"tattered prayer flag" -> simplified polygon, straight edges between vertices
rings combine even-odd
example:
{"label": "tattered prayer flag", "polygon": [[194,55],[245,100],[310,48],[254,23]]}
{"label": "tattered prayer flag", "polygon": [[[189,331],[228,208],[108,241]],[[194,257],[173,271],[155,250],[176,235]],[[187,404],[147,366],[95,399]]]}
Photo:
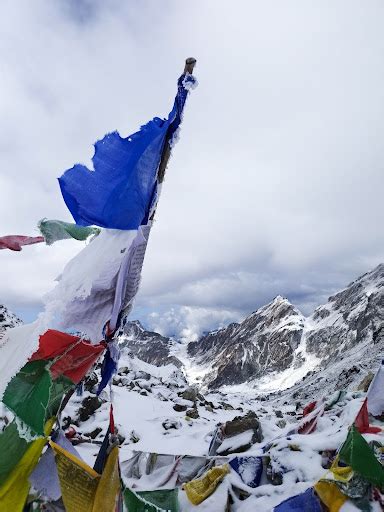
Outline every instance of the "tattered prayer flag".
{"label": "tattered prayer flag", "polygon": [[118,448],[114,446],[109,455],[102,476],[84,462],[55,443],[51,441],[51,445],[54,451],[60,483],[62,498],[67,512],[114,512],[120,488],[120,480],[118,464]]}
{"label": "tattered prayer flag", "polygon": [[40,236],[36,237],[32,237],[19,235],[10,235],[6,236],[0,237],[0,249],[9,249],[15,251],[22,251],[22,246],[35,244],[44,242],[44,237]]}
{"label": "tattered prayer flag", "polygon": [[100,354],[104,349],[104,345],[92,345],[76,337],[57,331],[50,330],[40,337],[39,348],[33,355],[30,360],[16,375],[9,383],[3,395],[3,403],[37,435],[43,435],[44,424],[48,418],[56,414],[59,408],[63,395],[77,384],[81,380]]}
{"label": "tattered prayer flag", "polygon": [[54,451],[59,478],[62,496],[66,512],[92,512],[95,497],[98,484],[100,479],[100,475],[85,463],[52,441],[51,445]]}
{"label": "tattered prayer flag", "polygon": [[141,273],[151,226],[149,225],[139,227],[137,234],[131,245],[127,250],[118,273],[114,297],[113,306],[109,322],[109,327],[114,331],[117,325],[119,316],[123,310],[124,315],[128,315],[133,305],[133,301],[138,291],[141,278]]}
{"label": "tattered prayer flag", "polygon": [[128,511],[131,512],[179,512],[178,493],[178,489],[163,489],[152,491],[133,491],[128,488],[125,488],[124,493],[124,501]]}
{"label": "tattered prayer flag", "polygon": [[248,456],[244,456],[242,457],[235,457],[234,459],[230,460],[229,464],[240,476],[243,482],[247,485],[255,489],[260,483],[263,470],[263,461],[262,457]]}
{"label": "tattered prayer flag", "polygon": [[384,488],[384,468],[376,458],[370,447],[358,430],[353,424],[350,428],[347,438],[339,452],[339,456],[340,460],[352,467],[354,471],[360,475],[370,483],[382,489]]}
{"label": "tattered prayer flag", "polygon": [[371,383],[368,390],[367,395],[368,405],[367,403],[368,412],[374,416],[379,416],[384,413],[384,362],[383,360]]}
{"label": "tattered prayer flag", "polygon": [[315,484],[314,488],[319,497],[324,505],[326,505],[328,512],[338,512],[343,505],[348,499],[345,495],[343,495],[336,484],[332,482],[324,480],[321,480]]}
{"label": "tattered prayer flag", "polygon": [[[56,464],[55,457],[53,449],[49,446],[40,459],[37,465],[30,476],[29,480],[35,490],[42,496],[47,499],[54,501],[58,500],[61,496],[61,492],[59,479]],[[80,458],[79,454],[66,437],[61,429],[57,433],[52,436],[52,439],[60,446],[77,457]]]}
{"label": "tattered prayer flag", "polygon": [[98,485],[95,496],[93,507],[93,512],[114,512],[120,488],[120,480],[118,458],[118,447],[116,446],[112,448],[112,449],[108,457]]}
{"label": "tattered prayer flag", "polygon": [[201,478],[193,480],[184,484],[184,489],[188,498],[193,505],[198,505],[214,492],[216,488],[230,470],[228,464],[223,464],[225,465],[215,467],[206,472]]}
{"label": "tattered prayer flag", "polygon": [[[63,360],[67,360],[66,365],[67,369],[76,369],[83,366],[83,363],[93,357],[97,357],[105,348],[104,344],[93,345],[77,336],[70,335],[60,331],[49,329],[44,334],[39,337],[39,346],[37,351],[31,356],[30,361],[41,359],[47,360],[59,357]],[[79,380],[83,377],[76,373],[64,373],[69,377],[75,380]],[[90,365],[93,365],[94,360]]]}
{"label": "tattered prayer flag", "polygon": [[274,512],[322,512],[322,507],[312,488],[309,488],[304,492],[298,495],[291,497],[284,501],[274,508]]}
{"label": "tattered prayer flag", "polygon": [[109,423],[107,431],[99,451],[93,467],[94,470],[101,474],[104,469],[108,455],[108,451],[110,446],[110,436],[115,433],[114,421],[113,412],[113,408],[112,403],[110,406]]}
{"label": "tattered prayer flag", "polygon": [[103,329],[111,317],[116,291],[118,276],[123,261],[137,235],[137,230],[127,231],[126,230],[104,230],[65,266],[57,285],[46,297],[46,309],[49,309],[51,304],[55,305],[55,314],[58,321],[58,326],[61,330],[83,332],[94,343],[98,343],[103,337]]}
{"label": "tattered prayer flag", "polygon": [[97,235],[100,233],[100,229],[95,227],[87,227],[65,222],[58,220],[53,220],[43,219],[38,222],[38,227],[45,240],[47,245],[52,245],[54,242],[66,239],[75,239],[81,241],[85,240],[92,235]]}
{"label": "tattered prayer flag", "polygon": [[339,455],[337,455],[334,460],[330,468],[330,472],[332,473],[332,479],[342,482],[346,483],[350,481],[352,478],[354,473],[352,467],[350,466],[339,466]]}
{"label": "tattered prayer flag", "polygon": [[303,414],[303,419],[300,424],[298,428],[298,433],[303,434],[309,434],[315,431],[317,426],[318,419],[324,414],[324,404],[321,404],[315,409],[317,402],[312,402],[304,409]]}
{"label": "tattered prayer flag", "polygon": [[136,229],[142,224],[147,224],[153,198],[156,193],[157,173],[166,138],[175,133],[181,121],[182,112],[190,87],[197,82],[189,73],[181,76],[178,82],[178,92],[171,112],[166,120],[155,118],[142,127],[140,131],[126,138],[122,138],[117,132],[108,134],[95,144],[95,153],[92,159],[94,171],[78,163],[58,178],[64,200],[76,223],[82,226],[94,225],[109,228],[128,230]]}
{"label": "tattered prayer flag", "polygon": [[37,352],[31,357],[31,361],[38,359],[49,359],[54,358],[53,364],[49,367],[52,378],[55,379],[62,375],[66,377],[76,384],[80,381],[92,366],[100,355],[105,349],[105,344],[101,343],[94,345],[76,336],[72,336],[62,332],[53,330],[48,330],[45,334],[40,337],[39,348]]}
{"label": "tattered prayer flag", "polygon": [[[37,463],[46,442],[46,437],[43,437],[31,443],[21,459],[10,474],[7,479],[0,487],[0,512],[22,512],[24,508],[25,502],[29,491],[30,485],[28,478]],[[44,435],[48,436],[56,419],[52,418],[45,424]]]}
{"label": "tattered prayer flag", "polygon": [[46,418],[46,410],[48,407],[52,382],[49,372],[46,368],[46,361],[34,361],[26,364],[11,381],[6,388],[3,398],[4,404],[17,415],[17,417],[30,427],[34,434],[43,435],[43,431]]}
{"label": "tattered prayer flag", "polygon": [[0,489],[12,471],[24,455],[31,443],[22,438],[20,438],[17,426],[15,420],[11,421],[0,434]]}
{"label": "tattered prayer flag", "polygon": [[105,464],[107,459],[108,453],[107,454],[110,444],[110,428],[109,426],[105,435],[101,446],[98,453],[94,464],[93,469],[100,474],[101,474],[105,466]]}
{"label": "tattered prayer flag", "polygon": [[361,434],[366,433],[377,433],[381,432],[381,428],[372,426],[369,425],[369,418],[367,406],[367,397],[363,403],[361,408],[354,422],[356,427]]}

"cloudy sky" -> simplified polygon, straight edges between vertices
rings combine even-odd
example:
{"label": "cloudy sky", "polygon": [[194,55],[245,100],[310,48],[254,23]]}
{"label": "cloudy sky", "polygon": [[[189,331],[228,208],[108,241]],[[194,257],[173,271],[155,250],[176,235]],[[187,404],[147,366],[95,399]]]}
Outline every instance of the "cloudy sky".
{"label": "cloudy sky", "polygon": [[[307,313],[360,274],[384,261],[383,213],[384,111],[384,3],[380,0],[255,0],[234,2],[223,0],[3,0],[0,24],[0,234],[37,234],[36,222],[43,217],[72,221],[55,179],[77,161],[90,165],[94,142],[107,132],[117,129],[126,137],[154,115],[165,116],[173,101],[176,80],[188,55],[199,59],[195,72],[200,84],[189,99],[179,143],[170,163],[144,267],[142,286],[132,317],[141,319],[145,326],[185,338],[241,318],[281,293]],[[83,247],[81,242],[64,241],[52,246],[27,247],[20,253],[0,251],[1,300],[28,322],[42,309],[42,295],[50,289],[65,263]]]}

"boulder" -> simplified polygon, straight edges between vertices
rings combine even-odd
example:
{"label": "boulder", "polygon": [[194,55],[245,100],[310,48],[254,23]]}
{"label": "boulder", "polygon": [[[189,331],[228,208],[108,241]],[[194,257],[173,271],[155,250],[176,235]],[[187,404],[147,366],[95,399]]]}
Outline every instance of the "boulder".
{"label": "boulder", "polygon": [[185,405],[175,404],[173,407],[173,409],[177,412],[183,412],[187,411],[187,406]]}
{"label": "boulder", "polygon": [[166,430],[174,429],[178,429],[182,426],[180,422],[177,420],[166,419],[162,424],[163,428]]}
{"label": "boulder", "polygon": [[225,437],[230,437],[239,434],[248,430],[254,430],[253,442],[252,444],[257,442],[261,442],[263,438],[259,419],[254,411],[248,411],[245,416],[236,416],[233,420],[226,422],[223,429],[223,433]]}
{"label": "boulder", "polygon": [[102,430],[99,426],[92,431],[88,433],[84,433],[84,435],[92,439],[92,440],[96,439],[96,438],[102,431]]}
{"label": "boulder", "polygon": [[78,419],[82,422],[83,422],[89,419],[102,404],[102,402],[98,397],[94,396],[90,396],[85,398],[82,402],[82,404],[78,411]]}
{"label": "boulder", "polygon": [[97,374],[94,371],[89,374],[89,375],[85,377],[84,382],[84,390],[92,392],[94,388],[98,383],[98,378]]}
{"label": "boulder", "polygon": [[254,411],[249,411],[246,415],[236,417],[232,420],[225,423],[220,430],[221,443],[217,447],[216,453],[224,456],[233,453],[238,453],[246,451],[254,444],[262,441],[263,437],[260,422]]}
{"label": "boulder", "polygon": [[357,388],[358,391],[362,391],[367,392],[371,382],[372,382],[374,375],[372,372],[368,372],[368,374],[362,379]]}
{"label": "boulder", "polygon": [[178,395],[179,397],[192,402],[196,402],[196,401],[198,397],[198,392],[196,388],[192,387],[188,387],[183,391],[178,393]]}
{"label": "boulder", "polygon": [[186,416],[192,419],[196,419],[199,418],[199,413],[197,409],[198,408],[193,408],[186,411]]}

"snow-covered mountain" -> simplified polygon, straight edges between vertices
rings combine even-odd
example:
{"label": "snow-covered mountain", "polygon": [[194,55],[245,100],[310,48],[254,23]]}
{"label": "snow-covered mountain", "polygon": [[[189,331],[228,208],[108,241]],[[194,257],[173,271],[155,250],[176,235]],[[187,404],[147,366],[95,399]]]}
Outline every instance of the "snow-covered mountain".
{"label": "snow-covered mountain", "polygon": [[[249,381],[271,372],[283,371],[294,362],[294,354],[300,343],[305,323],[305,318],[287,299],[278,296],[269,304],[257,310],[239,324],[234,323],[223,329],[209,333],[198,341],[189,344],[187,351],[197,366],[201,366],[205,374],[203,382],[213,388],[218,388],[223,385],[236,384]],[[207,373],[205,364],[209,361],[209,370]]]}
{"label": "snow-covered mountain", "polygon": [[4,305],[0,305],[0,340],[5,330],[15,327],[22,324],[22,321]]}
{"label": "snow-covered mountain", "polygon": [[123,327],[119,338],[121,346],[128,349],[134,355],[143,361],[155,365],[162,365],[173,364],[178,367],[182,366],[182,362],[171,353],[175,343],[171,338],[163,336],[156,332],[146,331],[139,321],[128,321]]}
{"label": "snow-covered mountain", "polygon": [[288,387],[298,381],[310,372],[330,368],[344,360],[341,371],[348,370],[349,360],[354,364],[378,364],[384,344],[384,265],[382,264],[370,272],[363,275],[340,292],[330,297],[326,304],[317,308],[311,316],[306,318],[286,299],[278,296],[269,304],[257,310],[240,323],[209,333],[196,342],[189,343],[187,350],[188,356],[192,361],[194,374],[200,374],[202,383],[213,390],[225,385],[252,384],[260,389],[270,390]]}
{"label": "snow-covered mountain", "polygon": [[384,265],[382,264],[372,271],[364,275],[330,298],[326,304],[318,307],[311,316],[306,317],[285,298],[278,296],[270,303],[249,315],[240,323],[233,323],[222,329],[203,335],[200,340],[186,345],[154,332],[149,332],[137,321],[127,322],[120,337],[123,346],[135,356],[148,363],[156,365],[174,364],[179,368],[183,366],[191,382],[200,384],[207,388],[243,392],[250,389],[266,393],[287,389],[294,385],[298,395],[308,396],[308,386],[312,394],[329,387],[330,391],[341,386],[355,385],[367,375],[371,369],[379,364],[384,346]]}

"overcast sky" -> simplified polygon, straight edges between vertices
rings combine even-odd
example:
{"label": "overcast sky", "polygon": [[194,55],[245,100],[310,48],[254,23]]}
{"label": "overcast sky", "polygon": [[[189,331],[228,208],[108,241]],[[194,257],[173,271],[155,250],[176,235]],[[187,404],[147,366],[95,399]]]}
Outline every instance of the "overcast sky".
{"label": "overcast sky", "polygon": [[[248,1],[178,0],[3,0],[0,22],[0,233],[37,235],[37,221],[44,217],[71,221],[55,178],[78,161],[89,166],[95,141],[116,128],[125,137],[154,116],[167,116],[175,93],[175,83],[187,56],[197,57],[195,72],[200,85],[188,99],[180,140],[170,162],[144,266],[142,287],[131,318],[140,318],[147,327],[188,338],[205,330],[239,319],[280,294],[287,297],[307,314],[360,274],[384,261],[383,213],[384,111],[384,3],[380,0],[252,0]],[[43,245],[27,247],[20,253],[0,251],[1,300],[28,322],[42,309],[41,299],[68,260],[82,248],[83,242],[63,241],[49,247]]]}

